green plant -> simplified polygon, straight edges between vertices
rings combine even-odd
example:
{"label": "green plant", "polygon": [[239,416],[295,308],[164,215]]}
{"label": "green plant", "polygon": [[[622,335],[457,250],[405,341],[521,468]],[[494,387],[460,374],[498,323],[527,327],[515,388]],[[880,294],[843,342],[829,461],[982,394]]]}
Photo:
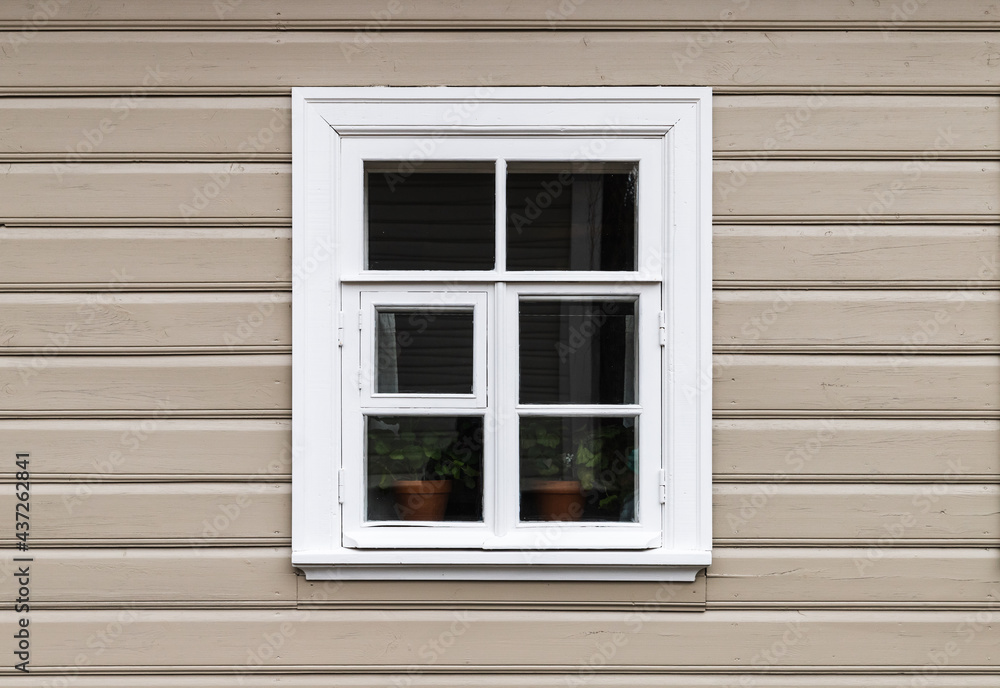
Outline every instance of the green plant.
{"label": "green plant", "polygon": [[396,480],[439,480],[448,479],[460,481],[470,489],[475,488],[481,472],[481,419],[430,417],[400,417],[369,417],[367,435],[369,475],[380,477],[378,487],[389,488]]}
{"label": "green plant", "polygon": [[592,418],[577,418],[531,417],[522,419],[520,433],[521,469],[523,477],[556,480],[580,480],[582,491],[588,495],[588,501],[595,504],[599,514],[617,519],[617,515],[626,503],[633,500],[635,485],[634,462],[634,428],[625,424],[619,417],[596,420]]}

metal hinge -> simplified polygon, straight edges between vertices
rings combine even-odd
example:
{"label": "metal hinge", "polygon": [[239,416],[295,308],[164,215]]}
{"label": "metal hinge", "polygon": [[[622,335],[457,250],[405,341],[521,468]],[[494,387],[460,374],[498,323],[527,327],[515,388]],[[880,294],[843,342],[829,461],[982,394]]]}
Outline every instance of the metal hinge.
{"label": "metal hinge", "polygon": [[667,489],[666,472],[663,470],[659,470],[659,498],[661,504],[665,504],[667,500]]}
{"label": "metal hinge", "polygon": [[337,339],[339,348],[344,346],[344,313],[341,311],[338,315]]}
{"label": "metal hinge", "polygon": [[659,341],[661,346],[665,346],[667,342],[666,323],[665,314],[662,310],[659,313]]}
{"label": "metal hinge", "polygon": [[345,471],[342,469],[338,469],[338,499],[339,503],[343,504],[345,500],[346,482],[345,475]]}

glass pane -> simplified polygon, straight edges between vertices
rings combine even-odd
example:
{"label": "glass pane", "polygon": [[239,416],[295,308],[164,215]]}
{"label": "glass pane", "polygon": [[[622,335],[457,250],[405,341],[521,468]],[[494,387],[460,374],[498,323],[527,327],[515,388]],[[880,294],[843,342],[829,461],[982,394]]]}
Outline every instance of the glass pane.
{"label": "glass pane", "polygon": [[367,421],[367,520],[372,521],[481,521],[483,510],[482,468],[483,464],[483,418],[463,416],[368,416]]}
{"label": "glass pane", "polygon": [[542,165],[512,164],[507,175],[507,268],[511,270],[630,271],[635,269],[637,167],[634,163],[606,165]]}
{"label": "glass pane", "polygon": [[635,404],[636,359],[635,354],[635,301],[611,300],[531,300],[521,299],[519,318],[520,402],[527,404]]}
{"label": "glass pane", "polygon": [[416,172],[412,164],[404,163],[383,164],[366,170],[367,196],[367,268],[371,270],[492,270],[495,265],[495,176],[491,163],[486,172],[481,165],[461,172],[432,171],[434,166],[426,163]]}
{"label": "glass pane", "polygon": [[520,417],[520,521],[596,521],[635,522],[637,518],[637,482],[635,440],[636,419],[632,417]]}
{"label": "glass pane", "polygon": [[381,393],[473,394],[473,312],[420,310],[379,309],[377,313],[376,344],[377,357],[376,370],[376,392]]}

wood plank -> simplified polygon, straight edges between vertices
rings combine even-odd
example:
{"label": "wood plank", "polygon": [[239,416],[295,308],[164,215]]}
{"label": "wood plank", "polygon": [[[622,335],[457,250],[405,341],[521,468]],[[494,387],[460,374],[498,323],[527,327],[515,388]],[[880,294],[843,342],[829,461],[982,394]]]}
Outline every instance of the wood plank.
{"label": "wood plank", "polygon": [[[31,491],[31,520],[30,539],[34,546],[72,544],[78,546],[146,544],[189,545],[196,548],[235,543],[247,545],[268,544],[287,539],[290,534],[290,486],[286,483],[231,483],[115,484],[82,482],[62,485],[33,484]],[[0,497],[0,503],[14,510],[14,490],[6,490]]]}
{"label": "wood plank", "polygon": [[[911,215],[949,218],[953,216],[995,218],[1000,188],[1000,162],[910,161],[719,161],[715,163],[714,213],[718,216],[794,216],[848,217],[862,223],[878,216]],[[200,218],[289,218],[291,211],[291,174],[287,163],[87,163],[59,169],[60,164],[14,163],[0,179],[0,196],[12,217],[114,217],[118,218],[161,217],[193,222]]]}
{"label": "wood plank", "polygon": [[47,294],[0,294],[0,353],[23,349],[52,352],[88,347],[109,351],[121,348],[166,347],[215,347],[221,350],[237,352],[248,347],[291,346],[291,294],[278,292],[254,293],[147,294],[125,293]]}
{"label": "wood plank", "polygon": [[852,541],[861,546],[889,548],[913,541],[953,539],[988,544],[1000,534],[997,501],[1000,491],[999,485],[956,485],[939,483],[934,485],[760,484],[714,486],[713,536],[722,541],[786,540],[808,543],[826,540]]}
{"label": "wood plank", "polygon": [[[639,31],[601,31],[586,35],[570,32],[475,32],[426,34],[373,31],[371,37],[350,32],[140,32],[112,31],[42,32],[4,57],[0,88],[11,93],[94,88],[105,94],[135,87],[141,96],[155,90],[208,88],[215,92],[226,88],[284,90],[292,86],[355,85],[423,85],[427,84],[486,85],[631,85],[663,83],[761,91],[771,88],[811,89],[822,83],[829,90],[845,89],[884,93],[896,87],[938,92],[969,87],[987,94],[997,86],[989,36],[964,32],[919,33],[903,31],[841,33],[821,31],[733,31],[715,36],[703,29],[671,32]],[[62,68],[66,64],[88,64],[89,70],[68,72]]]}
{"label": "wood plank", "polygon": [[259,228],[134,227],[110,228],[0,227],[0,285],[28,284],[37,287],[48,284],[92,284],[109,291],[122,291],[141,284],[158,283],[168,285],[187,283],[220,284],[245,282],[291,286],[291,233],[289,229]]}
{"label": "wood plank", "polygon": [[[661,672],[642,675],[630,670],[619,674],[612,669],[586,675],[586,685],[592,688],[733,688],[734,676],[730,674],[672,675]],[[109,675],[94,677],[72,672],[72,685],[81,688],[231,688],[233,679],[231,675],[164,675],[139,673],[131,675]],[[788,675],[753,675],[751,684],[756,688],[899,688],[900,675],[794,674]],[[387,685],[404,685],[419,688],[468,688],[470,680],[470,674],[447,675],[429,668],[418,672],[337,674],[336,685],[351,688],[383,688]],[[474,673],[475,685],[490,688],[556,688],[581,678],[578,673],[535,673],[527,675],[492,673],[493,669],[483,669]],[[292,674],[270,671],[263,675],[239,676],[240,685],[249,688],[330,688],[331,676]],[[962,675],[920,674],[922,688],[996,688],[996,674]],[[51,674],[19,676],[22,688],[50,688],[56,684]]]}
{"label": "wood plank", "polygon": [[775,160],[715,161],[713,209],[716,216],[756,216],[811,216],[841,217],[860,223],[881,216],[989,216],[994,220],[1000,205],[1000,162],[962,162],[938,160],[938,150],[946,150],[952,146],[943,135],[926,142],[927,157],[908,161],[789,161]]}
{"label": "wood plank", "polygon": [[[291,283],[291,230],[266,228],[202,228],[180,227],[109,228],[0,227],[0,285],[25,284],[34,289],[52,285],[92,284],[105,290],[122,291],[146,284],[180,284]],[[1000,228],[993,226],[759,226],[715,225],[714,232],[715,279],[719,281],[760,283],[759,288],[793,281],[828,285],[832,282],[951,282],[965,287],[965,282],[1000,281]]]}
{"label": "wood plank", "polygon": [[133,101],[122,98],[75,98],[71,100],[52,98],[6,99],[0,106],[0,156],[15,156],[36,153],[56,153],[69,167],[84,158],[116,153],[138,157],[173,153],[226,154],[246,158],[277,154],[291,154],[290,101],[287,97],[248,98],[235,96],[224,98],[146,98]]}
{"label": "wood plank", "polygon": [[[133,0],[124,4],[110,0],[73,0],[48,19],[44,26],[55,28],[70,22],[97,27],[106,24],[179,21],[218,24],[260,21],[294,29],[299,23],[337,22],[376,25],[382,29],[448,26],[464,27],[468,24],[535,24],[545,28],[558,28],[561,22],[588,23],[599,26],[630,21],[643,24],[682,23],[691,25],[724,22],[726,26],[763,23],[776,26],[842,23],[849,25],[866,24],[888,29],[901,25],[951,24],[957,22],[988,26],[996,22],[996,4],[991,0],[950,0],[947,8],[933,3],[919,4],[910,12],[879,4],[859,4],[844,0],[828,0],[818,7],[810,4],[788,4],[779,0],[757,0],[747,4],[725,0],[678,0],[667,6],[653,0],[624,0],[610,7],[601,3],[582,3],[563,6],[536,3],[531,0],[514,0],[497,5],[469,0],[438,2],[399,0],[376,9],[362,0],[340,0],[333,4],[319,0],[299,0],[291,6],[278,8],[266,0],[245,0],[212,6],[197,0],[176,0],[168,5],[150,0]],[[0,20],[31,22],[35,8],[12,5],[1,8]]]}
{"label": "wood plank", "polygon": [[[0,446],[9,447],[13,452],[29,452],[33,479],[53,478],[65,480],[67,476],[79,476],[80,484],[146,476],[177,477],[217,476],[248,480],[252,477],[267,477],[272,480],[289,480],[290,476],[292,446],[289,420],[185,420],[154,417],[140,420],[0,420]],[[0,476],[12,481],[16,466],[0,464]]]}
{"label": "wood plank", "polygon": [[1000,420],[868,420],[860,419],[726,420],[716,419],[713,424],[713,465],[717,481],[741,475],[773,475],[779,480],[815,479],[830,480],[840,476],[866,476],[871,480],[894,481],[903,476],[940,480],[972,479],[976,476],[995,480],[1000,474]]}
{"label": "wood plank", "polygon": [[748,410],[959,411],[996,412],[1000,401],[1000,356],[867,356],[719,354],[715,357],[713,395],[714,408],[718,411]]}
{"label": "wood plank", "polygon": [[893,604],[966,603],[981,605],[1000,603],[1000,570],[996,565],[998,549],[890,549],[876,547],[814,549],[800,548],[716,548],[713,553],[713,563],[708,570],[709,602],[735,604],[772,603],[783,605],[833,603]]}
{"label": "wood plank", "polygon": [[834,282],[917,282],[929,284],[942,281],[972,287],[981,282],[997,283],[1000,279],[1000,228],[993,226],[971,227],[951,225],[937,226],[901,225],[897,226],[853,225],[805,226],[769,226],[751,227],[715,224],[713,245],[715,280],[730,282],[804,282],[812,285]]}
{"label": "wood plank", "polygon": [[[638,672],[679,672],[708,666],[746,673],[748,664],[773,672],[783,669],[839,666],[896,668],[902,666],[923,667],[930,652],[941,652],[942,638],[956,638],[961,652],[949,663],[949,669],[992,666],[1000,635],[995,623],[978,623],[965,612],[711,611],[701,614],[649,615],[593,612],[403,611],[389,615],[352,611],[152,610],[37,611],[32,613],[33,645],[46,651],[38,652],[31,671],[74,666],[79,655],[90,658],[89,671],[131,667],[168,668],[174,672],[186,667],[244,668],[260,646],[273,650],[256,659],[266,669],[291,665],[319,672],[341,667],[358,674],[376,666],[414,672],[433,667],[439,671],[461,669],[467,682],[470,667],[498,665],[530,674],[544,666],[584,678],[598,661],[611,669],[639,665]],[[108,642],[99,656],[85,642],[110,626],[115,629],[115,642]],[[597,649],[616,639],[620,640],[612,657],[602,657]],[[8,628],[15,624],[15,612],[3,611],[0,620]],[[784,635],[780,652],[767,652]],[[430,644],[442,636],[437,652]],[[774,658],[765,665],[765,651]]]}
{"label": "wood plank", "polygon": [[[0,104],[0,156],[15,159],[42,153],[72,163],[105,155],[126,155],[132,157],[228,155],[238,159],[291,154],[290,107],[287,97],[230,97],[224,98],[198,97],[151,97],[134,102],[134,108],[120,98],[8,98]],[[797,153],[819,154],[912,155],[922,152],[941,130],[951,131],[952,150],[941,152],[969,155],[996,153],[1000,148],[1000,98],[993,96],[841,96],[819,92],[812,95],[772,95],[719,96],[712,112],[715,155],[755,157]]]}
{"label": "wood plank", "polygon": [[0,358],[0,410],[21,412],[33,410],[123,411],[142,410],[163,413],[172,411],[226,409],[241,410],[286,410],[290,408],[290,355],[226,355],[222,356],[136,356],[128,357],[44,356]]}
{"label": "wood plank", "polygon": [[311,581],[298,577],[298,608],[334,608],[407,609],[431,608],[476,609],[552,609],[588,611],[601,610],[633,611],[638,607],[650,611],[661,611],[683,609],[703,609],[705,602],[705,575],[699,575],[693,582],[597,582],[565,581],[551,582],[515,581],[408,581],[402,586],[399,581]]}
{"label": "wood plank", "polygon": [[[239,605],[291,603],[296,599],[296,577],[291,564],[291,551],[285,548],[198,547],[183,551],[182,557],[177,549],[42,549],[33,551],[31,605],[35,608],[58,608],[81,604],[169,604],[175,606],[194,604]],[[0,561],[0,579],[6,582],[17,569],[15,561]]]}
{"label": "wood plank", "polygon": [[200,218],[238,217],[255,218],[288,218],[291,212],[290,165],[259,163],[123,163],[89,163],[76,165],[29,163],[13,165],[0,179],[0,195],[9,217],[100,217],[164,217],[190,223]]}
{"label": "wood plank", "polygon": [[871,155],[916,155],[927,149],[943,131],[953,141],[940,155],[961,151],[967,154],[994,153],[1000,149],[1000,99],[988,96],[949,97],[900,96],[838,96],[824,93],[818,89],[813,95],[720,96],[714,100],[713,111],[714,148],[716,155],[738,155],[762,157],[778,154],[827,152],[831,154],[849,152]]}
{"label": "wood plank", "polygon": [[968,290],[936,291],[827,291],[785,290],[719,291],[714,296],[713,338],[716,346],[739,350],[762,346],[809,346],[842,347],[848,351],[853,347],[878,346],[894,347],[902,354],[940,347],[996,346],[1000,337],[1000,293]]}

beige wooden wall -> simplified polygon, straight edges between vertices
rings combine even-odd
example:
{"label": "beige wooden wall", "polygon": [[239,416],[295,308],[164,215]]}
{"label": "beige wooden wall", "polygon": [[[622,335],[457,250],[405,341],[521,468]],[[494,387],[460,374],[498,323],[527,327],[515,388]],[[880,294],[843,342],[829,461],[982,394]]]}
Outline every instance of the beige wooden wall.
{"label": "beige wooden wall", "polygon": [[[8,640],[0,640],[0,685],[101,688],[248,686],[626,686],[812,688],[923,686],[961,688],[1000,686],[1000,303],[1000,4],[994,0],[683,0],[594,0],[265,2],[261,0],[25,0],[0,3],[0,469],[0,540],[13,544],[13,453],[32,452],[32,675],[13,676]],[[313,585],[294,575],[290,562],[290,86],[367,85],[706,85],[715,88],[715,563],[694,585],[453,583]],[[2,600],[14,599],[8,553],[0,573]],[[16,618],[6,601],[0,612],[0,638],[9,638]]]}

